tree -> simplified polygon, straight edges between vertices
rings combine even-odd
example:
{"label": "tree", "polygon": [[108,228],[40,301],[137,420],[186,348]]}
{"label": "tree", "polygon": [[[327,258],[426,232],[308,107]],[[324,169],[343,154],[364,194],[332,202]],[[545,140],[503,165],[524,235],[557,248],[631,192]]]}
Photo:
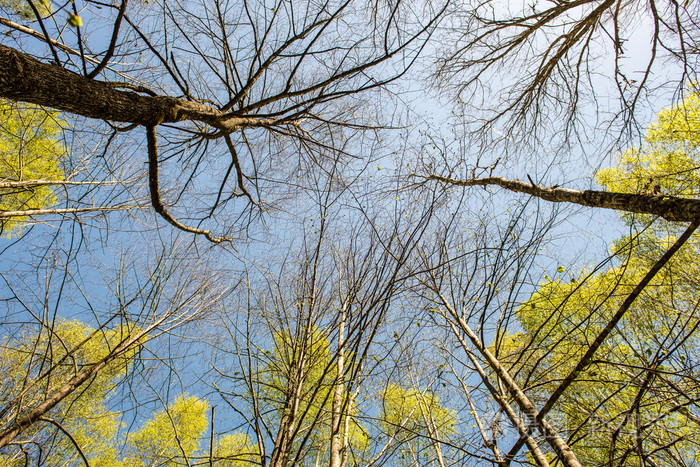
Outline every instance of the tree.
{"label": "tree", "polygon": [[126,265],[122,265],[116,278],[110,278],[109,285],[116,284],[110,310],[101,312],[100,307],[110,303],[109,296],[103,294],[97,299],[77,284],[88,315],[98,325],[93,327],[82,322],[62,320],[59,313],[64,308],[76,312],[75,302],[66,298],[76,277],[68,271],[70,263],[66,266],[54,296],[51,280],[58,267],[58,256],[48,266],[52,271],[44,276],[46,291],[37,295],[35,289],[23,294],[18,286],[9,286],[4,290],[3,303],[10,311],[4,310],[2,350],[8,377],[3,383],[0,434],[0,452],[12,461],[63,462],[89,456],[108,464],[114,460],[113,434],[119,430],[118,414],[105,409],[105,402],[112,388],[138,374],[129,370],[150,342],[204,313],[217,302],[220,291],[212,286],[204,276],[194,277],[196,268],[184,258],[170,257],[164,252],[151,271],[134,284],[129,283]]}
{"label": "tree", "polygon": [[[467,186],[496,184],[546,200],[567,201],[625,195],[629,201],[616,206],[635,233],[616,242],[613,255],[591,271],[564,278],[565,267],[557,267],[557,280],[545,275],[536,292],[520,305],[512,290],[493,331],[493,345],[485,346],[489,295],[482,306],[480,294],[491,290],[498,297],[498,283],[506,272],[489,276],[487,288],[477,282],[475,295],[468,292],[475,272],[460,280],[453,267],[460,257],[441,250],[436,263],[425,266],[430,272],[426,285],[433,295],[427,295],[447,321],[489,393],[509,417],[520,438],[505,456],[493,449],[496,462],[508,465],[524,444],[528,444],[530,459],[540,465],[548,465],[551,459],[540,450],[532,434],[535,426],[564,465],[638,462],[653,465],[682,465],[693,462],[696,450],[693,438],[697,416],[688,407],[694,403],[695,379],[686,369],[691,355],[696,355],[695,318],[697,281],[694,276],[697,241],[693,234],[700,219],[691,209],[683,219],[691,225],[684,229],[654,217],[664,213],[636,207],[669,199],[681,203],[698,201],[681,196],[694,194],[688,183],[697,169],[697,147],[691,130],[696,123],[697,98],[693,93],[683,102],[660,113],[657,123],[651,126],[643,146],[622,153],[620,166],[600,172],[599,181],[622,193],[590,192],[541,187],[535,184],[492,177],[458,181],[435,177],[446,183]],[[513,251],[518,235],[510,225],[497,251]],[[515,253],[516,276],[522,272],[525,250]],[[468,322],[475,319],[473,302],[484,309],[475,327]],[[521,331],[506,331],[509,321],[516,318]],[[668,185],[669,195],[661,193],[657,177]],[[516,404],[525,418],[508,406]],[[458,304],[468,304],[463,312],[458,312]]]}
{"label": "tree", "polygon": [[[540,445],[546,443],[556,458],[565,466],[581,465],[558,426],[540,415],[536,402],[499,358],[499,354],[486,344],[491,335],[500,336],[511,322],[514,305],[530,278],[535,259],[554,221],[539,211],[529,217],[526,203],[515,208],[506,227],[487,225],[486,220],[497,216],[483,216],[475,235],[465,244],[462,234],[454,230],[446,230],[422,250],[423,272],[418,296],[422,307],[430,311],[431,320],[444,331],[440,346],[449,359],[441,372],[451,372],[455,394],[459,394],[469,415],[474,421],[472,439],[467,439],[461,449],[465,456],[474,459],[489,459],[497,465],[507,465],[515,461],[522,444],[526,444],[534,462],[540,466],[548,466],[547,451]],[[505,413],[518,439],[518,449],[502,450],[509,437],[502,437],[500,418]],[[460,225],[459,221],[453,217],[449,223]],[[479,405],[479,399],[490,401]],[[485,450],[474,447],[484,445]]]}
{"label": "tree", "polygon": [[[112,125],[113,133],[108,142],[140,126],[146,138],[150,200],[157,214],[175,227],[222,243],[236,226],[222,215],[219,235],[212,234],[208,228],[195,227],[230,205],[243,228],[248,228],[251,213],[273,203],[277,189],[300,170],[293,161],[304,154],[312,160],[320,157],[324,147],[334,147],[332,132],[349,136],[378,126],[357,111],[357,103],[403,76],[420,52],[445,7],[427,7],[427,19],[412,13],[412,5],[399,2],[392,6],[351,1],[301,4],[281,0],[272,4],[251,1],[233,6],[219,0],[171,10],[129,5],[127,1],[108,7],[113,17],[111,42],[102,53],[89,54],[92,24],[77,27],[77,50],[55,40],[62,25],[39,20],[42,34],[8,20],[1,23],[11,31],[43,40],[54,64],[32,58],[29,51],[0,45],[0,97],[45,106]],[[183,207],[192,223],[180,221],[169,211],[162,165],[175,156],[182,166],[174,169],[175,199],[204,197],[202,202]],[[164,35],[139,25],[160,14],[165,15]],[[79,14],[96,19],[103,6],[87,0]],[[134,67],[127,62],[134,53],[146,67]],[[220,174],[213,185],[208,171]],[[78,65],[71,64],[71,54],[80,58]],[[143,86],[143,81],[155,84],[154,90]],[[157,143],[159,131],[167,144]],[[171,49],[175,43],[179,49],[177,58]],[[128,124],[121,128],[109,122]],[[78,15],[77,7],[69,14]]]}
{"label": "tree", "polygon": [[[270,366],[262,370],[258,378],[267,384],[262,388],[262,399],[275,410],[273,417],[280,424],[291,411],[299,412],[294,422],[299,428],[299,432],[293,437],[291,450],[299,449],[302,443],[307,444],[303,456],[298,456],[300,463],[311,465],[318,465],[321,459],[329,458],[336,454],[344,459],[343,464],[356,464],[370,445],[365,428],[360,425],[357,419],[357,410],[354,406],[354,395],[349,395],[340,389],[340,400],[336,402],[336,390],[339,386],[337,382],[344,380],[344,375],[338,375],[337,371],[346,369],[333,360],[339,358],[331,354],[330,344],[327,337],[313,329],[310,338],[305,342],[296,342],[288,335],[279,335],[274,338],[274,350],[268,351],[272,354]],[[304,371],[301,383],[296,382],[295,368],[301,360],[308,369]],[[289,388],[298,386],[296,407],[289,407]],[[339,438],[339,445],[332,453],[331,448],[335,429]],[[342,419],[336,422],[333,415],[336,409]]]}
{"label": "tree", "polygon": [[[670,2],[627,2],[615,0],[582,0],[570,2],[543,2],[503,6],[494,1],[462,4],[458,7],[448,34],[454,46],[443,53],[437,74],[443,87],[454,91],[466,111],[477,108],[482,117],[474,122],[486,138],[494,130],[510,141],[529,141],[553,131],[562,134],[561,145],[576,144],[588,136],[583,129],[602,123],[604,128],[616,127],[632,135],[641,126],[636,118],[644,111],[646,98],[671,89],[679,93],[687,83],[697,80],[697,28],[695,22],[695,7],[688,3]],[[603,132],[595,132],[592,138],[600,138]]]}
{"label": "tree", "polygon": [[[393,451],[386,452],[377,438],[383,431],[376,415],[381,410],[378,399],[370,393],[381,373],[380,359],[394,338],[384,328],[394,312],[396,300],[411,274],[412,253],[429,225],[434,202],[414,203],[420,209],[396,211],[390,218],[374,219],[365,211],[349,210],[345,202],[355,194],[344,184],[338,184],[336,180],[348,178],[348,171],[338,158],[325,160],[326,172],[334,176],[330,179],[320,174],[316,177],[320,186],[311,192],[314,206],[298,227],[299,253],[286,256],[278,263],[250,266],[243,279],[248,290],[222,312],[221,321],[225,333],[212,339],[216,352],[213,367],[219,378],[213,386],[225,402],[240,417],[240,428],[253,433],[263,462],[277,466],[326,464],[339,467],[384,461]],[[380,197],[368,196],[372,202],[384,202]]]}
{"label": "tree", "polygon": [[[697,237],[690,237],[682,250],[677,252],[638,295],[601,345],[597,358],[581,369],[577,380],[555,406],[566,418],[579,454],[586,462],[619,464],[645,462],[655,465],[683,465],[694,462],[698,452],[694,440],[698,419],[692,409],[697,382],[692,373],[698,343],[695,334],[697,322],[693,315],[698,306],[696,292],[698,285],[696,277]],[[546,281],[517,313],[524,333],[508,337],[502,348],[506,360],[519,356],[511,363],[524,381],[540,381],[534,392],[544,395],[543,402],[556,390],[556,380],[571,373],[573,363],[589,350],[591,335],[599,334],[625,300],[662,254],[678,239],[681,232],[674,224],[654,221],[652,215],[634,216],[624,213],[623,218],[632,226],[642,224],[641,233],[618,240],[615,245],[617,266],[602,272],[586,273],[567,281]],[[603,185],[616,191],[632,193],[646,192],[656,197],[696,195],[692,181],[697,175],[698,146],[695,131],[699,102],[696,94],[692,94],[681,103],[660,112],[655,123],[650,126],[644,144],[620,154],[619,165],[600,171],[597,178]]]}
{"label": "tree", "polygon": [[446,466],[442,450],[441,442],[447,439],[454,434],[456,421],[456,414],[442,406],[437,395],[433,394],[426,390],[407,389],[396,384],[389,383],[382,395],[382,422],[384,429],[390,440],[387,446],[396,443],[398,454],[394,465],[419,465],[420,458],[424,457],[426,463],[435,458],[440,466]]}
{"label": "tree", "polygon": [[13,451],[3,451],[0,455],[6,465],[25,465],[25,461],[30,459],[31,445],[45,446],[45,450],[36,461],[44,465],[64,465],[78,458],[87,458],[107,466],[116,459],[116,448],[110,441],[115,437],[120,425],[118,413],[106,410],[104,401],[118,380],[123,377],[138,348],[133,346],[118,354],[92,379],[90,384],[80,393],[67,393],[59,405],[40,414],[31,425],[27,426],[22,434],[27,441],[18,443],[13,438],[7,439],[7,429],[29,409],[43,402],[47,394],[56,393],[65,387],[65,382],[72,380],[77,368],[89,367],[92,362],[104,360],[123,339],[124,331],[119,329],[109,329],[99,333],[79,321],[58,321],[50,333],[23,333],[16,343],[5,337],[0,354],[4,378],[2,388],[2,420],[4,444],[18,447]]}
{"label": "tree", "polygon": [[598,182],[610,191],[625,193],[651,194],[660,197],[672,196],[686,198],[698,198],[698,162],[700,162],[700,139],[697,134],[700,129],[700,93],[692,87],[691,91],[683,101],[659,112],[655,120],[647,130],[645,138],[641,146],[631,148],[619,155],[616,165],[600,171],[597,175]]}
{"label": "tree", "polygon": [[662,217],[668,221],[681,222],[692,222],[700,218],[700,201],[695,197],[699,156],[698,150],[700,143],[697,136],[700,101],[697,91],[693,91],[681,102],[661,111],[657,116],[657,122],[651,125],[641,146],[632,148],[621,154],[618,166],[602,170],[597,175],[597,181],[606,187],[607,191],[560,188],[559,185],[548,187],[538,184],[527,174],[528,182],[491,176],[475,177],[477,166],[472,171],[472,178],[462,180],[433,173],[413,175],[423,183],[433,181],[449,186],[497,186],[516,193],[522,193],[554,203],[571,203],[591,207],[611,209],[616,211]]}
{"label": "tree", "polygon": [[[566,431],[580,460],[586,465],[649,463],[653,465],[682,465],[694,462],[698,450],[695,440],[698,428],[693,408],[698,381],[692,375],[698,344],[695,330],[699,321],[691,315],[698,305],[696,295],[697,279],[684,271],[696,269],[697,242],[678,253],[639,296],[632,307],[602,344],[595,359],[586,366],[553,408]],[[531,387],[532,397],[544,404],[555,391],[561,379],[570,373],[573,366],[589,348],[591,337],[597,335],[650,266],[648,246],[634,243],[631,252],[620,255],[621,265],[595,275],[587,274],[568,280],[559,279],[542,284],[537,292],[522,306],[516,315],[524,331],[505,336],[500,346],[501,358],[518,375],[521,387]],[[666,248],[663,243],[651,238],[655,253]]]}
{"label": "tree", "polygon": [[22,221],[25,217],[12,217],[27,212],[32,212],[53,206],[57,200],[50,182],[61,182],[64,174],[61,165],[66,149],[60,140],[61,122],[55,112],[47,112],[35,106],[22,106],[5,101],[0,101],[0,111],[2,118],[0,125],[0,183],[0,229],[8,235],[19,229]]}
{"label": "tree", "polygon": [[[695,419],[694,283],[685,268],[693,252],[700,205],[682,190],[658,194],[649,163],[635,192],[551,188],[537,148],[525,155],[538,165],[534,176],[510,154],[536,139],[563,111],[565,131],[552,136],[563,147],[587,138],[579,129],[617,121],[630,129],[651,84],[659,46],[681,58],[683,80],[694,75],[695,29],[692,5],[597,1],[588,0],[523,6],[477,3],[252,0],[107,4],[82,0],[48,6],[49,16],[30,4],[31,15],[4,1],[0,50],[0,98],[60,113],[65,150],[59,180],[11,181],[36,188],[50,185],[56,198],[38,210],[53,210],[60,222],[31,229],[0,247],[0,333],[9,352],[33,356],[17,370],[28,386],[42,388],[33,399],[11,398],[0,432],[0,454],[29,462],[200,465],[384,465],[517,464],[581,466],[586,461],[690,462],[688,432],[673,424]],[[546,235],[562,225],[547,200],[627,211],[630,235],[614,246],[617,253],[568,284],[543,280],[535,270],[551,262]],[[493,114],[477,99],[455,104],[453,122],[463,123],[452,138],[420,121],[421,106],[407,103],[416,93],[417,60],[425,47],[445,57],[437,74],[462,96],[487,96]],[[602,39],[610,48],[612,79],[621,97],[620,112],[580,126],[585,97],[602,89],[592,79],[594,44]],[[625,18],[646,12],[654,26],[650,64],[636,87],[622,62]],[[60,324],[78,318],[93,330],[102,353],[77,359],[81,346],[62,344]],[[126,371],[109,384],[120,392],[92,403],[89,389],[124,359]],[[617,424],[613,435],[581,435],[591,424],[590,413]],[[93,428],[71,416],[80,405],[103,415]],[[691,226],[684,231],[659,221],[637,236],[638,224],[659,217]],[[495,183],[521,196],[504,204],[487,189]],[[689,184],[693,157],[665,169],[664,176],[683,172]],[[495,72],[526,59],[524,80]],[[81,210],[123,208],[128,213],[86,217]],[[504,155],[491,145],[491,132],[503,133]],[[635,320],[639,309],[658,307],[659,316]],[[577,424],[572,431],[557,421],[562,412]],[[616,367],[603,377],[590,373],[605,365]],[[483,140],[466,139],[473,122]],[[625,324],[644,328],[628,334],[617,331]],[[674,288],[671,302],[654,291]],[[490,90],[471,86],[482,81],[492,83]],[[123,412],[124,426],[109,411]],[[488,188],[460,190],[456,185]],[[107,342],[113,330],[119,342]]]}
{"label": "tree", "polygon": [[[5,465],[16,466],[26,465],[31,458],[31,445],[43,447],[36,461],[42,465],[75,465],[116,466],[177,465],[201,457],[211,458],[218,465],[237,467],[253,461],[254,450],[249,439],[241,432],[219,438],[215,449],[206,456],[199,449],[208,421],[207,416],[208,404],[198,398],[181,395],[164,409],[156,412],[138,429],[123,439],[125,426],[119,413],[106,409],[106,401],[133,364],[139,348],[133,348],[99,372],[89,385],[78,394],[71,394],[21,434],[30,441],[15,443],[20,449],[8,453],[0,453],[0,457]],[[41,400],[42,392],[54,390],[61,386],[61,381],[69,378],[73,367],[86,365],[108,352],[121,338],[122,331],[114,329],[99,333],[79,321],[60,321],[54,326],[53,337],[25,334],[19,337],[21,346],[4,344],[1,356],[4,376],[2,399],[5,407],[4,424],[13,416],[11,407],[17,399],[23,399],[24,404],[29,405]],[[27,378],[27,368],[32,366],[34,361],[39,361],[47,373],[52,372],[52,387],[44,387]]]}
{"label": "tree", "polygon": [[203,401],[195,397],[188,397],[181,395],[171,404],[163,410],[155,413],[144,425],[129,438],[134,453],[129,461],[130,465],[173,465],[180,464],[182,458],[187,465],[199,447],[202,436],[207,427],[207,413],[208,405]]}

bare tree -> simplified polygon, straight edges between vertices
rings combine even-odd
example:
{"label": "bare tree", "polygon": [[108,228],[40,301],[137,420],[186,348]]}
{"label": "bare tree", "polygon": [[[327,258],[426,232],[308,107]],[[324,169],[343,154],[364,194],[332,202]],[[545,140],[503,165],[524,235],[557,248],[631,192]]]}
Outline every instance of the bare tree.
{"label": "bare tree", "polygon": [[[288,255],[283,263],[260,267],[248,266],[245,279],[248,289],[221,317],[225,334],[216,340],[216,351],[227,350],[215,360],[216,389],[225,402],[241,419],[240,429],[248,430],[257,443],[261,463],[267,465],[330,465],[341,467],[368,462],[378,441],[371,438],[376,417],[364,413],[363,407],[378,401],[366,393],[365,385],[379,366],[372,357],[382,353],[387,320],[392,316],[395,302],[411,275],[413,252],[429,226],[433,203],[428,201],[419,212],[399,211],[391,219],[369,218],[368,210],[349,210],[342,205],[350,194],[347,188],[335,189],[339,175],[330,179],[319,176],[324,185],[311,195],[318,198],[313,224],[303,229],[299,256]],[[377,196],[376,203],[386,202]]]}
{"label": "bare tree", "polygon": [[[161,217],[177,228],[204,236],[215,243],[231,239],[232,229],[246,229],[253,214],[285,194],[283,188],[298,174],[300,157],[319,158],[323,148],[333,144],[333,132],[355,133],[385,124],[362,116],[358,104],[405,74],[420,52],[445,8],[401,2],[389,5],[347,1],[314,3],[247,1],[236,5],[220,0],[195,4],[132,5],[126,1],[110,6],[90,1],[75,6],[69,15],[86,18],[84,26],[76,26],[72,44],[66,44],[57,12],[48,18],[36,17],[41,33],[6,18],[1,23],[17,37],[14,46],[0,45],[0,97],[41,105],[109,124],[114,130],[109,140],[143,126],[146,138],[148,178],[151,204]],[[164,166],[169,166],[175,193],[166,197]],[[104,26],[113,29],[109,45],[98,44]],[[22,37],[38,38],[45,46],[25,47]],[[228,206],[234,207],[233,212],[214,221],[208,220]],[[172,214],[168,204],[181,202],[183,214]],[[106,24],[100,21],[96,12],[104,7],[109,11]],[[214,234],[201,223],[216,225],[223,235]],[[32,57],[32,53],[51,57],[40,61]],[[166,143],[158,143],[157,132]]]}
{"label": "bare tree", "polygon": [[[612,122],[616,122],[620,131],[634,132],[640,130],[636,118],[644,109],[645,99],[669,89],[682,94],[685,86],[697,79],[698,41],[697,6],[688,3],[603,0],[523,3],[519,5],[490,1],[459,5],[447,32],[457,45],[444,53],[440,60],[437,74],[443,87],[454,90],[466,109],[487,110],[478,117],[478,127],[489,132],[497,130],[509,137],[531,140],[545,128],[547,132],[562,130],[570,142],[583,135],[577,130],[601,123],[609,130]],[[612,92],[616,99],[607,100]]]}

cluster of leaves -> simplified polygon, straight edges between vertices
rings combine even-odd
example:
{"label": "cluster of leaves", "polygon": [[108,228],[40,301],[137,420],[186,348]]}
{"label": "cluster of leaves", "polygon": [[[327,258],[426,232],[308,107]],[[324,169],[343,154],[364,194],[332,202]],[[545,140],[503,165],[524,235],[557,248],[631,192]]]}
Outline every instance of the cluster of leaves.
{"label": "cluster of leaves", "polygon": [[36,14],[32,8],[35,8],[40,17],[44,18],[50,15],[53,10],[51,0],[39,0],[36,2],[29,2],[21,0],[0,0],[0,6],[3,10],[7,10],[11,14],[16,15],[25,20],[36,20]]}
{"label": "cluster of leaves", "polygon": [[617,165],[600,171],[597,176],[597,181],[611,191],[617,192],[654,194],[656,186],[658,194],[691,197],[700,196],[700,177],[697,172],[700,167],[700,94],[694,90],[681,102],[659,112],[656,121],[650,125],[642,146],[634,147],[621,154]]}
{"label": "cluster of leaves", "polygon": [[209,424],[208,412],[209,404],[205,401],[194,396],[181,395],[164,409],[154,413],[142,427],[130,436],[124,451],[128,452],[119,465],[130,466],[175,465],[194,463],[198,464],[210,459],[215,465],[223,467],[241,467],[250,465],[259,461],[259,450],[246,433],[238,432],[219,437],[211,452],[205,452],[200,449],[205,432]]}
{"label": "cluster of leaves", "polygon": [[[120,342],[124,333],[119,329],[97,331],[78,321],[57,321],[52,329],[44,329],[40,332],[24,332],[14,338],[4,338],[0,351],[0,367],[3,377],[0,399],[3,425],[10,421],[27,407],[31,407],[44,400],[45,396],[60,389],[79,369],[98,361],[106,355],[112,347]],[[105,402],[114,386],[126,372],[136,349],[104,368],[84,390],[73,395],[49,412],[50,420],[61,425],[63,430],[70,433],[86,455],[94,459],[97,465],[112,465],[116,458],[117,453],[114,441],[121,426],[119,414],[106,409]],[[28,437],[35,443],[46,446],[45,459],[41,460],[43,466],[64,465],[77,457],[77,452],[69,439],[55,430],[55,425],[45,421],[29,429]],[[25,460],[19,451],[0,455],[6,465],[24,465]]]}
{"label": "cluster of leaves", "polygon": [[[63,171],[60,164],[67,150],[60,139],[62,123],[56,113],[34,106],[23,105],[0,100],[0,211],[23,211],[48,207],[56,204],[56,196],[52,187],[48,185],[38,186],[1,186],[7,182],[28,182],[38,180],[47,180],[58,181],[63,179]],[[2,218],[2,230],[6,233],[18,232],[25,217]]]}
{"label": "cluster of leaves", "polygon": [[[207,402],[193,396],[181,395],[163,409],[155,412],[135,432],[127,433],[120,413],[108,409],[106,405],[113,390],[129,369],[137,350],[133,350],[109,365],[82,391],[59,404],[40,423],[28,429],[27,436],[31,442],[43,446],[43,456],[36,462],[48,466],[81,465],[83,455],[93,466],[116,467],[132,467],[158,465],[182,465],[185,459],[210,458],[223,467],[242,467],[259,458],[257,447],[245,433],[237,432],[219,437],[212,452],[202,453],[200,449],[203,437],[209,425]],[[120,329],[97,331],[78,321],[58,321],[52,330],[41,333],[22,333],[12,342],[5,338],[0,349],[0,370],[4,376],[0,390],[0,399],[4,422],[16,414],[12,409],[18,401],[28,406],[57,389],[79,368],[101,359],[124,337]],[[26,461],[23,449],[9,449],[0,453],[0,463],[9,466],[24,466]]]}
{"label": "cluster of leaves", "polygon": [[416,465],[419,456],[425,456],[427,462],[435,457],[435,453],[430,449],[430,445],[436,440],[445,440],[454,435],[458,418],[456,413],[452,410],[444,407],[436,394],[428,391],[419,391],[414,388],[407,388],[392,383],[387,385],[382,395],[382,423],[385,433],[392,438],[400,440],[401,447],[398,460],[400,465]]}
{"label": "cluster of leaves", "polygon": [[[295,340],[287,333],[277,333],[274,337],[274,352],[270,352],[271,361],[258,376],[258,380],[264,382],[264,396],[267,404],[274,408],[272,416],[276,422],[290,410],[289,401],[296,397],[289,392],[295,392],[298,399],[298,405],[295,411],[301,415],[297,421],[300,431],[295,439],[307,443],[304,459],[311,465],[319,458],[324,458],[329,450],[331,435],[332,405],[335,388],[345,376],[338,377],[338,371],[328,338],[315,328],[308,338],[300,341]],[[354,415],[358,414],[356,407],[351,406],[348,414],[350,418],[347,430],[347,436],[351,459],[354,463],[363,456],[370,446],[370,439],[367,434],[367,429],[359,424]]]}
{"label": "cluster of leaves", "polygon": [[[700,242],[695,234],[641,293],[598,351],[595,358],[557,403],[558,416],[553,418],[562,432],[567,433],[578,458],[585,465],[632,464],[643,463],[649,452],[654,453],[654,462],[665,465],[695,464],[700,458],[700,446],[697,442],[700,426],[696,406],[700,385],[695,375],[700,364],[700,342],[694,333],[700,322],[697,316],[700,259]],[[500,348],[500,357],[510,368],[533,399],[542,403],[548,399],[563,378],[569,374],[624,301],[658,259],[678,237],[677,229],[661,223],[632,237],[624,237],[615,242],[615,266],[601,272],[581,274],[568,280],[548,278],[517,312],[522,331],[504,336]],[[700,137],[700,97],[693,92],[682,102],[659,113],[657,121],[649,130],[644,144],[620,154],[620,165],[599,172],[598,181],[611,191],[642,192],[651,184],[664,186],[664,192],[679,196],[697,196]],[[635,220],[629,215],[624,215],[627,222]]]}

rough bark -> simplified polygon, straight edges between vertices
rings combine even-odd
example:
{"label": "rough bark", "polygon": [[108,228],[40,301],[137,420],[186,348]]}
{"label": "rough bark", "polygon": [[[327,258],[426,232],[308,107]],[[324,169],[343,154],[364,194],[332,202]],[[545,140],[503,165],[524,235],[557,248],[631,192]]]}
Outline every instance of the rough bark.
{"label": "rough bark", "polygon": [[275,120],[223,113],[217,109],[201,103],[181,100],[170,96],[152,96],[118,89],[123,84],[103,82],[87,78],[56,65],[43,63],[26,54],[6,46],[0,44],[0,96],[12,100],[42,105],[89,118],[149,126],[186,120],[196,120],[226,131],[233,131],[245,127],[275,125]]}
{"label": "rough bark", "polygon": [[700,200],[661,195],[653,195],[586,190],[576,190],[552,187],[543,187],[532,183],[498,177],[490,177],[478,179],[460,180],[430,174],[425,180],[433,180],[457,186],[483,186],[496,185],[514,192],[525,193],[550,202],[565,202],[594,207],[659,216],[669,221],[684,222],[691,222],[700,218]]}

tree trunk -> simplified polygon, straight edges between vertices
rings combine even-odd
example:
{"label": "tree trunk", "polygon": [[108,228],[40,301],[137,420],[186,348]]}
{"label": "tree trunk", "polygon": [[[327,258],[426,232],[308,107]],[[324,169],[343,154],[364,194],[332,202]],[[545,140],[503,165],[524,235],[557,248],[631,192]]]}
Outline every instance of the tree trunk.
{"label": "tree trunk", "polygon": [[545,418],[539,416],[539,412],[530,400],[506,370],[467,324],[459,315],[441,293],[437,292],[442,303],[453,318],[457,321],[459,328],[469,339],[506,387],[510,394],[520,407],[528,419],[530,426],[536,425],[565,467],[582,467],[575,455],[567,443]]}
{"label": "tree trunk", "polygon": [[347,301],[342,305],[338,336],[338,351],[336,367],[336,377],[332,405],[331,428],[330,458],[329,467],[341,467],[342,461],[341,451],[343,450],[343,440],[341,430],[343,418],[342,410],[344,391],[345,393],[344,376],[345,370],[344,366],[345,346],[345,327],[347,315]]}

